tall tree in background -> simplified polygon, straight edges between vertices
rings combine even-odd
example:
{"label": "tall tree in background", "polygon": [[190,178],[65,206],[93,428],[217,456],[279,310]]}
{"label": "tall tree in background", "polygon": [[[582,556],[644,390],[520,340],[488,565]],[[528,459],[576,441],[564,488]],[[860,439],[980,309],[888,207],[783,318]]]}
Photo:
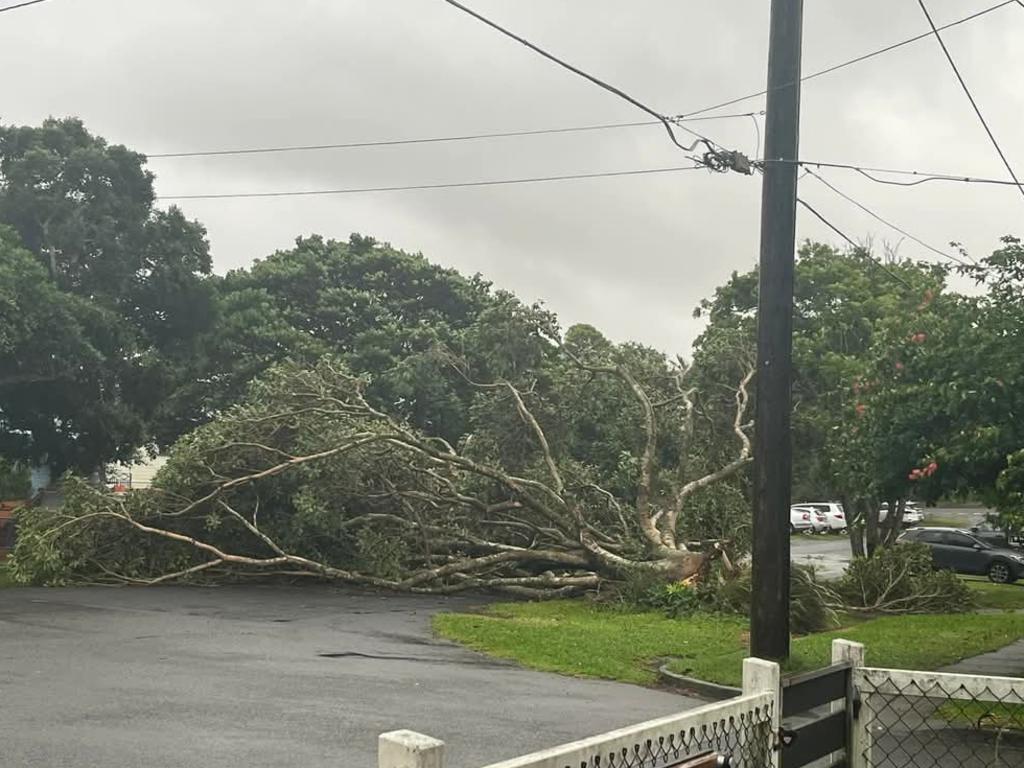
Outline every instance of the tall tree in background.
{"label": "tall tree in background", "polygon": [[555,319],[538,306],[523,305],[506,292],[495,291],[480,277],[467,278],[455,271],[437,266],[419,254],[410,254],[357,234],[344,243],[315,236],[297,239],[295,248],[277,252],[246,269],[229,272],[220,287],[221,323],[209,337],[210,372],[202,384],[202,397],[211,413],[240,400],[253,377],[283,359],[309,363],[328,353],[344,361],[351,370],[372,375],[369,401],[421,428],[454,440],[466,429],[471,388],[449,376],[434,352],[440,346],[457,347],[485,377],[509,376],[551,352],[551,344],[539,335],[538,327],[553,328]]}
{"label": "tall tree in background", "polygon": [[[5,358],[5,370],[18,370],[18,378],[0,380],[0,440],[19,457],[48,462],[58,469],[94,470],[108,460],[128,458],[141,444],[171,440],[194,423],[194,414],[175,406],[174,393],[195,374],[196,340],[214,317],[214,293],[208,278],[211,266],[204,229],[174,208],[164,211],[154,209],[153,175],[143,168],[145,157],[91,135],[77,119],[49,119],[40,127],[0,126],[0,223],[12,228],[40,268],[29,271],[9,237],[4,248],[5,268],[21,274],[21,293],[12,299],[40,320],[21,327],[32,334],[18,342],[39,353]],[[45,355],[63,336],[78,352]],[[52,310],[26,307],[34,291]],[[70,325],[55,320],[62,311],[75,315]],[[50,322],[41,318],[49,310]]]}
{"label": "tall tree in background", "polygon": [[[900,421],[907,429],[898,435],[893,421],[885,421],[876,407],[866,419],[868,391],[878,394],[878,382],[872,368],[884,357],[903,327],[919,327],[921,313],[935,314],[923,297],[937,295],[943,289],[946,269],[902,260],[883,269],[864,251],[841,252],[823,244],[807,243],[801,248],[796,267],[794,307],[794,499],[828,497],[844,499],[853,534],[851,541],[856,554],[866,554],[880,541],[879,506],[882,499],[905,498],[909,492],[908,475],[915,452],[921,452],[911,420]],[[753,341],[758,280],[756,270],[743,275],[736,274],[696,311],[709,319],[709,329],[695,344],[699,351],[716,336],[728,331]],[[888,523],[898,528],[899,520],[895,515]]]}

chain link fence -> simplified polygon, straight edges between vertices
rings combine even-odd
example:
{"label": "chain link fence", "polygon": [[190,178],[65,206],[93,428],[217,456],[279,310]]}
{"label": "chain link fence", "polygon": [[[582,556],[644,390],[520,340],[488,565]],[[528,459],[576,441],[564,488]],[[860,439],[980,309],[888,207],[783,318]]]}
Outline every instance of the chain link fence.
{"label": "chain link fence", "polygon": [[699,726],[670,732],[656,739],[648,739],[628,747],[620,747],[612,751],[597,751],[577,762],[566,758],[563,768],[670,768],[687,765],[690,761],[708,753],[728,757],[731,768],[767,768],[767,757],[771,740],[771,710],[746,712]]}
{"label": "chain link fence", "polygon": [[878,669],[861,669],[857,685],[861,700],[860,711],[861,743],[856,746],[863,759],[862,765],[872,768],[1024,768],[1024,679],[973,676]]}

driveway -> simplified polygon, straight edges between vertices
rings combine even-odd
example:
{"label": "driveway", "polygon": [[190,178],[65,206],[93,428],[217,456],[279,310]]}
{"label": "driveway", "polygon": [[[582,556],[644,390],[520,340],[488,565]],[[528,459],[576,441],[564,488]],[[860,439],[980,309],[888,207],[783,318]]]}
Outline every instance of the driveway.
{"label": "driveway", "polygon": [[473,609],[480,602],[471,598],[419,598],[305,586],[297,587],[8,589],[0,591],[0,763],[4,768],[72,766],[79,768],[229,768],[234,767],[369,768],[376,765],[376,736],[384,731],[408,727],[447,741],[451,768],[468,768],[696,706],[698,701],[658,691],[607,682],[579,680],[528,671],[481,656],[431,637],[430,618],[437,611]]}

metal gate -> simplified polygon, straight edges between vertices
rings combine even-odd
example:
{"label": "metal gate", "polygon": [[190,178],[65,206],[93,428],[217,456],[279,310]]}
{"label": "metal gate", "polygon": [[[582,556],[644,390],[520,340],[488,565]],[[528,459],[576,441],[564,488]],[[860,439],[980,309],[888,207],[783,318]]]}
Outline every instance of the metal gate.
{"label": "metal gate", "polygon": [[852,734],[852,722],[856,712],[855,690],[853,683],[853,665],[847,660],[825,668],[785,678],[782,682],[782,725],[779,732],[779,749],[781,753],[781,768],[800,768],[811,765],[847,767]]}

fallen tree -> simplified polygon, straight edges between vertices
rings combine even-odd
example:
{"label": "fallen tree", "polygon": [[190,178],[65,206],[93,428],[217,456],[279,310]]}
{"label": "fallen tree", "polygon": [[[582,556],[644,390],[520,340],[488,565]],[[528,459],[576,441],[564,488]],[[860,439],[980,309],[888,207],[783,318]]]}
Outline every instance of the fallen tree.
{"label": "fallen tree", "polygon": [[[536,596],[571,595],[642,571],[657,574],[667,581],[694,579],[723,548],[721,541],[690,543],[684,523],[691,500],[720,484],[733,482],[750,461],[748,410],[752,367],[745,366],[729,397],[732,458],[711,469],[691,451],[698,424],[714,424],[693,383],[693,369],[679,363],[669,367],[671,394],[644,382],[613,355],[596,364],[563,347],[561,361],[575,381],[615,382],[623,396],[624,410],[639,414],[635,451],[624,445],[622,465],[632,482],[609,483],[602,473],[573,456],[564,418],[559,418],[556,387],[548,386],[543,397],[535,383],[477,382],[453,359],[453,369],[479,392],[481,424],[455,444],[419,431],[371,404],[364,395],[367,382],[326,358],[314,370],[282,365],[254,384],[247,400],[180,441],[153,489],[116,497],[73,480],[62,510],[32,510],[23,516],[13,572],[21,580],[51,583],[82,581],[152,584],[189,579],[279,575],[335,581],[413,592],[449,593],[480,587]],[[501,411],[514,415],[525,449],[514,453],[503,447],[511,421],[491,430],[486,423]]]}

